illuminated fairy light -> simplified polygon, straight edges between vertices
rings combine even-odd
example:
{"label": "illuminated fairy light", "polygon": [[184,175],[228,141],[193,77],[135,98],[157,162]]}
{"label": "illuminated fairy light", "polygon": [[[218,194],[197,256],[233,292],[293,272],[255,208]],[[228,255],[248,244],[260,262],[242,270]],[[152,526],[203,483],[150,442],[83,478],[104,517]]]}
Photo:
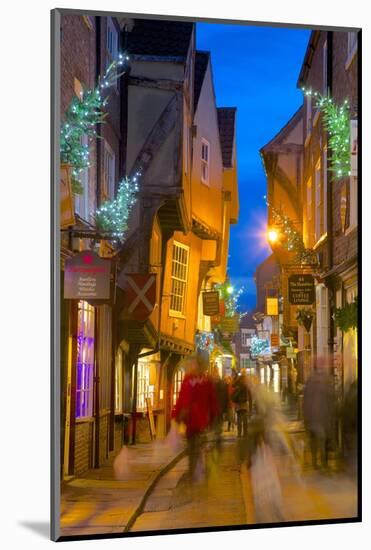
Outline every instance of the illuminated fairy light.
{"label": "illuminated fairy light", "polygon": [[128,222],[129,216],[137,200],[137,195],[139,187],[136,181],[125,178],[120,182],[117,193],[117,197],[112,200],[108,200],[103,203],[101,207],[96,210],[95,217],[97,229],[103,234],[108,233],[111,237],[116,237],[118,241],[123,241],[128,227]]}
{"label": "illuminated fairy light", "polygon": [[[118,79],[126,72],[126,68],[123,67],[129,59],[126,55],[120,53],[117,60],[114,60],[109,66],[103,76],[98,79],[98,83],[95,88],[80,92],[80,97],[74,97],[71,102],[65,114],[65,121],[61,128],[60,139],[60,146],[61,162],[72,166],[72,186],[74,193],[81,194],[83,189],[78,179],[80,173],[91,165],[90,160],[90,141],[97,136],[96,126],[101,124],[104,120],[107,114],[103,111],[108,102],[108,97],[103,98],[100,90],[106,89],[115,84]],[[88,144],[83,143],[83,137],[87,137]],[[124,68],[120,72],[120,67]]]}
{"label": "illuminated fairy light", "polygon": [[350,129],[350,112],[348,100],[345,100],[342,105],[338,105],[328,96],[323,96],[318,93],[310,89],[302,88],[303,95],[316,98],[316,106],[323,115],[324,126],[328,133],[328,144],[331,154],[328,158],[328,168],[334,175],[334,179],[340,179],[343,177],[351,175]]}
{"label": "illuminated fairy light", "polygon": [[215,285],[215,289],[219,291],[220,299],[224,301],[225,311],[225,317],[233,317],[237,314],[241,320],[248,312],[240,312],[240,298],[244,291],[244,287],[236,288],[236,286],[231,285],[230,281],[227,279],[224,283]]}

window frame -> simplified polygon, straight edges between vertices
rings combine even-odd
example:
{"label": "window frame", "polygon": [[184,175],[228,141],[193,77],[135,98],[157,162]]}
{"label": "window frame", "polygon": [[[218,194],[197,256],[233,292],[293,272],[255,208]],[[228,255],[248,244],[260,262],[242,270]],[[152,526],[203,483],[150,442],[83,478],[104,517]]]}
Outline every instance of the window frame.
{"label": "window frame", "polygon": [[173,377],[172,394],[172,407],[175,407],[176,404],[179,396],[181,386],[184,379],[185,373],[183,367],[179,367],[175,369]]}
{"label": "window frame", "polygon": [[[111,16],[107,18],[106,37],[106,71],[109,66],[114,60],[118,58],[119,44],[119,34]],[[118,92],[118,80],[116,80],[114,85],[114,89]],[[110,45],[110,35],[112,38],[112,45]]]}
{"label": "window frame", "polygon": [[[76,402],[75,417],[77,421],[91,419],[94,413],[94,388],[95,366],[95,318],[96,312],[94,307],[84,300],[80,300],[77,305],[77,344],[76,377],[76,388],[75,392]],[[89,346],[89,339],[92,339],[92,350],[88,349],[88,353],[84,352],[82,348],[79,349],[79,345],[83,338],[87,341],[84,342]],[[82,394],[87,397],[87,404],[84,408],[85,396],[83,402],[78,396]],[[84,359],[88,354],[88,361],[80,361],[79,358]],[[88,331],[83,333],[85,325],[88,325]],[[80,310],[82,314],[80,318],[79,314]],[[85,414],[82,413],[85,408]]]}
{"label": "window frame", "polygon": [[[210,183],[210,142],[204,138],[201,138],[201,182],[209,187]],[[204,147],[207,152],[206,158],[204,158]],[[206,177],[204,177],[203,171],[205,167],[206,171]]]}
{"label": "window frame", "polygon": [[314,175],[314,195],[315,203],[314,214],[315,212],[314,221],[314,240],[316,244],[319,241],[323,235],[323,200],[322,191],[321,162],[321,158],[319,158],[315,164]]}
{"label": "window frame", "polygon": [[313,184],[312,179],[313,178],[309,177],[306,183],[306,207],[307,229],[307,234],[308,242],[306,246],[311,247],[314,239],[313,234]]}
{"label": "window frame", "polygon": [[[171,284],[170,295],[169,316],[174,317],[184,317],[184,315],[186,304],[186,300],[188,285],[188,277],[190,258],[190,247],[178,241],[173,240],[171,254],[171,271],[170,278]],[[184,250],[186,254],[186,263],[179,261],[175,256],[175,250],[177,249]],[[174,268],[174,264],[178,264],[184,268],[184,278],[180,277],[177,275],[173,275],[177,268]],[[174,305],[174,295],[179,302],[180,298],[181,309],[175,309],[171,306]],[[181,286],[183,289],[182,294],[175,294],[174,291],[175,286],[178,290]],[[180,269],[178,267],[178,274]]]}
{"label": "window frame", "polygon": [[[108,141],[104,139],[104,144],[103,167],[103,186],[102,190],[101,195],[102,200],[111,199],[115,199],[115,181],[116,161],[116,157],[114,152]],[[110,162],[112,169],[112,177],[111,177],[111,172],[109,171],[107,176],[107,171],[106,169],[108,165],[106,161],[107,157],[111,157]]]}
{"label": "window frame", "polygon": [[[354,59],[358,49],[358,31],[348,31],[347,34],[347,57],[345,65],[345,70],[349,69],[349,68],[352,63],[353,59]],[[353,37],[355,40],[350,39]]]}

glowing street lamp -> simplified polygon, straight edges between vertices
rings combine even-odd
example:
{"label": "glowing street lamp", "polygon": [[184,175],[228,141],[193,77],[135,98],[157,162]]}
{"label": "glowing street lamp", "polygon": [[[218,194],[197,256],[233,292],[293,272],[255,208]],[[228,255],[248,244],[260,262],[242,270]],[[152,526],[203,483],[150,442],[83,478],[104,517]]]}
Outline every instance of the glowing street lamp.
{"label": "glowing street lamp", "polygon": [[226,290],[228,294],[232,294],[234,290],[233,286],[228,286]]}
{"label": "glowing street lamp", "polygon": [[279,236],[278,231],[272,229],[268,231],[268,238],[269,242],[273,244],[277,242],[279,238]]}

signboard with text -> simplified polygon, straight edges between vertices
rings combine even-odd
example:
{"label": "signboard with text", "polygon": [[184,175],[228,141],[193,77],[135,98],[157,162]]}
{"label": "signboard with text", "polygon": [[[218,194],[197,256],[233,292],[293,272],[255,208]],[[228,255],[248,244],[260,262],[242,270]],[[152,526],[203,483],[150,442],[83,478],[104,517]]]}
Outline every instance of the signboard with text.
{"label": "signboard with text", "polygon": [[312,275],[306,274],[301,275],[297,274],[295,275],[290,275],[288,279],[289,300],[290,304],[295,305],[311,305],[315,300],[315,292],[314,279]]}
{"label": "signboard with text", "polygon": [[239,316],[237,315],[232,316],[234,317],[223,317],[221,320],[221,331],[224,333],[237,333],[239,330]]}
{"label": "signboard with text", "polygon": [[95,253],[89,250],[86,250],[65,261],[64,276],[64,298],[69,299],[87,300],[91,299],[96,300],[106,300],[110,298],[110,284],[111,262],[101,258]]}
{"label": "signboard with text", "polygon": [[209,316],[214,316],[219,314],[219,291],[206,291],[202,292],[203,310],[203,314]]}

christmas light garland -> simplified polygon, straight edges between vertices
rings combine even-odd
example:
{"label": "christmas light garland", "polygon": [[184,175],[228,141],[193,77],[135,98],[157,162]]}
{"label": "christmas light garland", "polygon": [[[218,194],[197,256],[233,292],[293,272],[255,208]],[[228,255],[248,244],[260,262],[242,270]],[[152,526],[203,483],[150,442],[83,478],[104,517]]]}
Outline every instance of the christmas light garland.
{"label": "christmas light garland", "polygon": [[139,189],[136,176],[132,181],[128,178],[123,179],[119,185],[116,198],[112,200],[108,200],[103,203],[101,207],[97,209],[95,213],[96,227],[102,234],[107,233],[113,237],[117,237],[117,241],[123,241],[126,232],[128,228],[128,221],[130,213],[137,200],[136,196]]}
{"label": "christmas light garland", "polygon": [[[94,89],[84,90],[80,93],[80,97],[74,97],[71,102],[65,114],[65,120],[61,127],[60,140],[60,146],[61,162],[72,166],[72,188],[75,193],[81,194],[83,190],[78,179],[79,174],[85,169],[90,166],[89,153],[89,142],[92,138],[97,136],[96,126],[103,123],[107,114],[103,111],[108,102],[108,97],[103,97],[102,95],[106,89],[113,85],[125,72],[125,70],[120,72],[119,68],[125,64],[129,58],[123,54],[119,54],[118,59],[113,61],[109,66],[103,76],[99,78],[98,84]],[[88,144],[83,144],[82,140],[85,135],[88,139]]]}
{"label": "christmas light garland", "polygon": [[270,347],[269,340],[260,338],[254,335],[251,339],[250,352],[251,350],[251,356],[255,357],[269,350]]}
{"label": "christmas light garland", "polygon": [[305,96],[315,97],[316,101],[316,106],[323,115],[324,126],[328,133],[328,144],[331,154],[328,159],[328,168],[334,175],[334,179],[338,179],[351,174],[350,130],[350,113],[348,100],[345,100],[341,106],[337,105],[331,97],[321,95],[317,92],[303,88],[302,89]]}
{"label": "christmas light garland", "polygon": [[275,225],[279,225],[280,231],[286,238],[280,243],[285,249],[295,254],[295,261],[302,264],[316,265],[318,262],[316,253],[311,249],[305,247],[301,234],[296,229],[293,221],[288,216],[283,214],[283,213],[267,203],[272,213],[273,221]]}
{"label": "christmas light garland", "polygon": [[244,291],[244,286],[237,289],[231,283],[228,278],[224,283],[215,285],[215,289],[219,291],[220,298],[224,301],[225,309],[225,317],[234,317],[234,315],[238,314],[241,320],[248,312],[242,312],[238,311],[240,306],[240,298]]}

